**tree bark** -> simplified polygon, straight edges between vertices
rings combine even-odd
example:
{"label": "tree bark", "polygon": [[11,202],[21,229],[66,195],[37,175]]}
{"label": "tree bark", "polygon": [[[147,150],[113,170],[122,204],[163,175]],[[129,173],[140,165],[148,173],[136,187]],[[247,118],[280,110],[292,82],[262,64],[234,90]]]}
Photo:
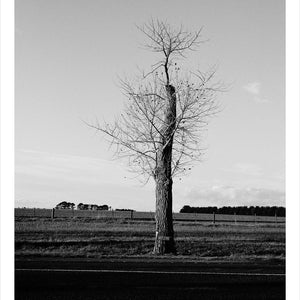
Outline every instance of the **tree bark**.
{"label": "tree bark", "polygon": [[162,131],[163,133],[160,146],[157,152],[157,160],[155,173],[156,191],[156,212],[155,216],[156,222],[156,232],[154,250],[154,254],[176,253],[174,238],[173,220],[172,211],[172,157],[173,137],[176,124],[176,99],[175,90],[173,86],[167,84],[166,88],[168,95],[168,102],[166,106],[165,117],[165,127]]}

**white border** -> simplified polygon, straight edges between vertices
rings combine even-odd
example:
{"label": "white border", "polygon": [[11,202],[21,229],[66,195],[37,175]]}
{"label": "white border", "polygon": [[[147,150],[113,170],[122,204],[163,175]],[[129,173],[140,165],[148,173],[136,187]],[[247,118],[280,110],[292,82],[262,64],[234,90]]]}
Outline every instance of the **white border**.
{"label": "white border", "polygon": [[0,113],[1,147],[0,158],[1,169],[0,176],[1,180],[0,193],[1,197],[0,216],[0,236],[1,240],[0,261],[0,299],[14,299],[14,0],[1,0],[1,14],[0,18],[1,22],[1,74],[1,102]]}
{"label": "white border", "polygon": [[[14,169],[14,61],[14,0],[1,0],[1,63],[1,107],[0,111],[1,147],[1,174],[1,184],[0,229],[1,244],[0,261],[0,299],[14,299],[14,248],[13,244],[14,228],[14,181],[13,177]],[[299,78],[299,0],[286,0],[286,38],[287,42],[286,47],[287,69],[286,86],[287,90],[286,97],[287,102],[286,111],[286,140],[287,198],[287,300],[299,299],[299,286],[300,278],[299,273],[300,265],[299,228],[300,230],[299,216],[300,212],[299,199]]]}
{"label": "white border", "polygon": [[286,183],[287,209],[287,237],[287,258],[286,267],[287,273],[286,294],[288,300],[296,299],[300,299],[299,294],[299,284],[300,280],[299,273],[300,263],[299,258],[300,254],[299,241],[299,231],[300,227],[299,218],[300,209],[299,202],[299,0],[287,0],[286,3],[286,92],[286,168],[287,172]]}

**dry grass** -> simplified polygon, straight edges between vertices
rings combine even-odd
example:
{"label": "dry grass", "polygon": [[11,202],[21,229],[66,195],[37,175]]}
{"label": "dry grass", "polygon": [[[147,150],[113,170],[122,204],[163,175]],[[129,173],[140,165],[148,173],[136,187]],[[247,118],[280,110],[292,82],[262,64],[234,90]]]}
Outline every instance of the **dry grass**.
{"label": "dry grass", "polygon": [[[16,256],[32,255],[37,256],[67,256],[88,257],[111,256],[147,256],[151,254],[153,248],[155,225],[153,221],[86,219],[56,219],[52,220],[45,218],[16,218],[15,227],[15,236]],[[281,225],[242,225],[214,224],[193,222],[175,222],[176,242],[178,255],[185,257],[208,258],[214,257],[230,259],[259,259],[272,258],[284,260],[285,256],[285,227]]]}

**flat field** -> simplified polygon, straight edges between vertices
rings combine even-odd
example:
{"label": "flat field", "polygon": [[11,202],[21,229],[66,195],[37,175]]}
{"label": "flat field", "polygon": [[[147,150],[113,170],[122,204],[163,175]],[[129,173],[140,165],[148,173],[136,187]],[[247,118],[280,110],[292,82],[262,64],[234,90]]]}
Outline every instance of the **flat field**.
{"label": "flat field", "polygon": [[[153,249],[155,230],[155,221],[149,221],[118,219],[65,218],[58,218],[54,219],[46,218],[15,217],[15,252],[16,258],[32,256],[39,257],[77,257],[90,258],[113,257],[150,257]],[[273,260],[284,264],[285,258],[285,224],[231,224],[221,223],[215,224],[196,222],[187,222],[175,221],[174,226],[177,251],[177,257],[200,260],[224,260],[228,261]]]}

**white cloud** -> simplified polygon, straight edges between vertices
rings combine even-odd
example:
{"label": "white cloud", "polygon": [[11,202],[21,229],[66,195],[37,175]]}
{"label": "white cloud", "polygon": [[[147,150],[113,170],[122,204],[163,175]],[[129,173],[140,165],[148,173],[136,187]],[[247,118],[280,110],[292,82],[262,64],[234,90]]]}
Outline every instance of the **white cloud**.
{"label": "white cloud", "polygon": [[253,83],[249,83],[246,85],[244,87],[245,90],[254,95],[258,95],[260,94],[260,90],[261,84],[258,82],[251,82]]}
{"label": "white cloud", "polygon": [[252,82],[247,84],[242,88],[252,95],[252,99],[257,103],[266,103],[270,102],[269,100],[264,98],[261,94],[261,83],[259,82]]}
{"label": "white cloud", "polygon": [[284,206],[285,204],[285,192],[278,190],[250,187],[245,187],[223,186],[213,186],[209,188],[204,189],[198,188],[193,188],[187,191],[184,197],[185,204],[196,206],[253,206],[273,206],[271,205]]}
{"label": "white cloud", "polygon": [[[77,203],[82,202],[100,204],[107,204],[115,208],[132,208],[138,210],[154,210],[155,200],[154,184],[152,180],[148,186],[141,186],[136,180],[130,180],[131,173],[126,172],[126,168],[116,162],[96,158],[66,155],[61,155],[44,152],[24,151],[16,151],[16,206],[52,207],[63,200]],[[286,194],[275,187],[262,185],[262,177],[257,176],[263,173],[261,167],[255,164],[245,163],[237,163],[226,171],[236,173],[239,178],[246,174],[247,184],[252,187],[243,187],[242,183],[220,180],[201,180],[197,177],[190,178],[184,184],[180,181],[174,185],[174,211],[179,211],[183,205],[202,206],[251,205],[284,205]],[[250,180],[257,178],[258,186]]]}

